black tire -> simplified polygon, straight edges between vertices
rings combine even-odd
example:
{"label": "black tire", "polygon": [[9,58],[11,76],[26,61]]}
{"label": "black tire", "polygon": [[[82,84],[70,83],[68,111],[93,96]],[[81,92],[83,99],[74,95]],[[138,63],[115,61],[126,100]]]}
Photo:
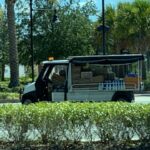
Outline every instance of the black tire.
{"label": "black tire", "polygon": [[117,98],[116,97],[116,101],[125,102],[131,102],[131,100],[124,96],[122,96]]}
{"label": "black tire", "polygon": [[24,105],[29,105],[29,104],[33,103],[31,99],[25,99],[23,102]]}
{"label": "black tire", "polygon": [[118,91],[116,92],[115,92],[112,98],[112,101],[116,101],[129,102],[129,103],[133,102],[134,98],[134,95],[133,91]]}
{"label": "black tire", "polygon": [[117,101],[121,101],[125,102],[129,100],[125,99],[127,98],[121,97],[117,99]]}
{"label": "black tire", "polygon": [[22,99],[21,100],[22,104],[27,104],[25,105],[29,104],[34,103],[38,101],[36,94],[36,93],[37,92],[33,91],[22,95]]}

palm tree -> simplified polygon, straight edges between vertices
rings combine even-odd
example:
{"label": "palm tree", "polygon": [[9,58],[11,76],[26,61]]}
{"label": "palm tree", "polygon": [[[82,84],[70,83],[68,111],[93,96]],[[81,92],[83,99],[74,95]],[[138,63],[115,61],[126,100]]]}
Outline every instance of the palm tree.
{"label": "palm tree", "polygon": [[10,77],[11,75],[10,80],[9,87],[15,87],[19,85],[19,70],[18,55],[16,39],[16,35],[15,18],[14,5],[16,1],[17,0],[5,0],[7,9],[7,14],[8,24],[8,28],[9,44],[9,55],[10,71]]}

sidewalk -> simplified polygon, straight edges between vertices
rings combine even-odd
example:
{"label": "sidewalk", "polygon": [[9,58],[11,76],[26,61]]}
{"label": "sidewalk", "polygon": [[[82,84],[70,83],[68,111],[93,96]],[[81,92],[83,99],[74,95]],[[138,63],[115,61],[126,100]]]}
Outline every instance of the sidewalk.
{"label": "sidewalk", "polygon": [[150,94],[150,91],[136,91],[135,94]]}

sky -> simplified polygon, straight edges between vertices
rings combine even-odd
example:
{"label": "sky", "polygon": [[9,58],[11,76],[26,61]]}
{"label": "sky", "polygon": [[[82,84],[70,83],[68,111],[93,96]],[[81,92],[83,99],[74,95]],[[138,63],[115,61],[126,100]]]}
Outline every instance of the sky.
{"label": "sky", "polygon": [[0,4],[3,4],[4,2],[4,0],[0,0]]}
{"label": "sky", "polygon": [[[112,4],[110,5],[115,6],[120,2],[133,2],[135,0],[105,0],[105,5]],[[101,3],[103,2],[100,0],[95,0],[96,3],[98,8],[102,6]]]}
{"label": "sky", "polygon": [[[120,2],[132,2],[135,0],[104,0],[105,6],[108,5],[112,5],[113,7],[118,6],[116,5]],[[98,14],[95,16],[90,16],[90,19],[94,21],[98,19],[99,14],[99,10],[101,14],[102,6],[102,0],[92,0],[94,1],[96,5],[98,10]],[[0,5],[3,6],[4,6],[4,1],[6,0],[0,0]],[[86,1],[87,3],[87,0],[79,0],[81,1],[81,5],[85,4]]]}
{"label": "sky", "polygon": [[[131,2],[135,0],[105,0],[105,5],[111,4],[111,5],[115,6],[120,2]],[[100,9],[102,4],[102,0],[94,0],[98,8]],[[0,4],[3,5],[5,0],[0,0]],[[84,2],[87,0],[82,0]]]}

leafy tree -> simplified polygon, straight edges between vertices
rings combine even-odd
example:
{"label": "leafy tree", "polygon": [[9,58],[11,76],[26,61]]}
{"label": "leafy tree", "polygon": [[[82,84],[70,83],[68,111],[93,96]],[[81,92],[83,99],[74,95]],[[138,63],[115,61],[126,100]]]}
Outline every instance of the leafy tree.
{"label": "leafy tree", "polygon": [[[129,49],[131,53],[145,53],[149,50],[150,36],[150,29],[149,31],[150,25],[150,21],[149,17],[150,11],[150,1],[146,0],[135,0],[135,1],[131,3],[127,2],[123,2],[119,3],[117,7],[115,8],[111,6],[107,6],[105,11],[106,23],[110,28],[110,29],[107,34],[107,42],[109,54],[114,53],[120,53],[121,48],[122,49]],[[101,15],[99,19],[99,24],[103,24],[102,23]],[[98,35],[101,36],[101,35],[102,34]],[[100,41],[99,44],[101,44]]]}
{"label": "leafy tree", "polygon": [[[129,49],[130,54],[131,53],[143,53],[143,54],[147,53],[148,55],[148,59],[149,61],[150,39],[150,21],[149,17],[150,11],[150,1],[146,0],[136,0],[132,3],[119,3],[117,7],[116,8],[110,7],[112,6],[106,7],[106,24],[110,26],[110,30],[108,34],[107,43],[108,47],[107,50],[109,50],[109,54],[114,53],[119,53],[124,49]],[[143,69],[143,74],[142,76],[144,80],[146,77],[145,66],[144,63],[142,67]],[[101,15],[99,21],[101,24]]]}
{"label": "leafy tree", "polygon": [[[84,55],[91,54],[95,53],[95,52],[92,46],[92,38],[93,26],[92,21],[88,17],[96,13],[94,2],[90,1],[86,2],[84,5],[80,6],[80,0],[72,0],[55,2],[51,1],[47,2],[44,0],[40,1],[35,1],[33,7],[34,5],[33,21],[34,26],[33,27],[34,31],[33,35],[34,45],[34,49],[35,61],[38,63],[44,60],[47,60],[49,56],[54,56],[56,60],[59,58],[63,59],[71,55]],[[28,64],[29,60],[30,52],[28,47],[29,39],[29,18],[27,15],[26,10],[24,10],[18,14],[20,16],[19,33],[19,44],[20,50],[19,48],[21,60],[24,63]],[[60,21],[59,23],[53,23],[53,15],[57,15]],[[26,28],[21,28],[24,26]]]}
{"label": "leafy tree", "polygon": [[117,24],[117,30],[119,31],[120,39],[124,37],[124,41],[126,41],[126,48],[127,46],[129,47],[136,50],[135,51],[135,52],[142,53],[144,53],[149,46],[149,32],[148,28],[150,27],[149,13],[150,13],[150,2],[146,0],[136,0],[136,1],[130,4],[131,3],[124,3],[126,4],[120,3],[118,7]]}
{"label": "leafy tree", "polygon": [[9,85],[10,87],[14,87],[19,85],[19,72],[18,57],[18,53],[16,39],[16,35],[15,18],[14,5],[16,1],[14,0],[5,0],[7,8],[7,13],[8,25],[8,29],[9,45],[9,55],[10,71],[10,76],[11,76]]}

